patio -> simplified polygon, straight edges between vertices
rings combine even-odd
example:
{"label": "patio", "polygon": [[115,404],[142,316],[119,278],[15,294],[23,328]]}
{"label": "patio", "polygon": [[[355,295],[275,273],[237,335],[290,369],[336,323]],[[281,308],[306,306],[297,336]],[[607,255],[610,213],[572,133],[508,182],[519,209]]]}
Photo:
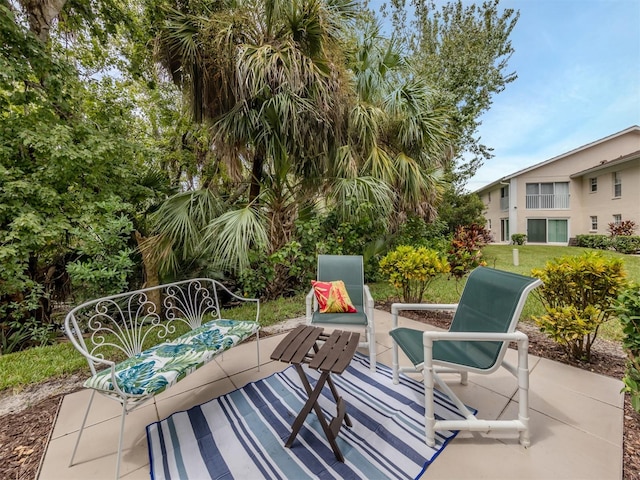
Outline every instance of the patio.
{"label": "patio", "polygon": [[[623,400],[621,381],[530,355],[531,448],[523,449],[518,443],[516,435],[489,435],[461,432],[442,452],[422,478],[473,478],[570,479],[620,479],[622,474]],[[240,345],[156,397],[156,403],[150,402],[127,416],[121,472],[122,479],[149,479],[149,463],[145,426],[177,411],[184,410],[286,368],[286,364],[269,360],[271,352],[283,337],[281,333],[260,339],[261,371],[255,369],[255,351],[251,343]],[[80,391],[64,397],[41,467],[38,479],[111,479],[114,474],[120,411],[119,403],[96,397],[76,458],[76,466],[67,467],[90,392]],[[482,412],[485,417],[500,418],[502,414],[513,415],[514,403],[511,399],[516,391],[515,380],[505,370],[489,376],[469,375],[469,386],[454,385],[454,389],[462,399]],[[376,309],[377,360],[391,366],[391,340],[387,332],[391,325],[391,315]],[[400,325],[424,329],[432,327],[402,317]],[[287,326],[295,325],[295,321],[286,322]],[[515,356],[515,351],[511,350],[507,354]]]}

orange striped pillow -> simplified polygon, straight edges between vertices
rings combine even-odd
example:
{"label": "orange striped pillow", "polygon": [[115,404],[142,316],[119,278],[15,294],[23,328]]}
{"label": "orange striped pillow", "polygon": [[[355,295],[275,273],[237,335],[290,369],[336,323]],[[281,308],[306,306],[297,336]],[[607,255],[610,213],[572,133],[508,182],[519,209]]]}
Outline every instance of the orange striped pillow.
{"label": "orange striped pillow", "polygon": [[343,281],[339,280],[337,281],[327,282],[311,281],[320,310],[320,313],[356,313],[357,311],[353,305]]}

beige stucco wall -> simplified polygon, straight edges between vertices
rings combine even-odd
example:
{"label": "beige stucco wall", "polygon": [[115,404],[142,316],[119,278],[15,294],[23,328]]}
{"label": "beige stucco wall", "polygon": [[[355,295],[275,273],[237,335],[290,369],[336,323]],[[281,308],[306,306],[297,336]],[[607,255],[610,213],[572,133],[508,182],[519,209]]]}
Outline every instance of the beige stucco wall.
{"label": "beige stucco wall", "polygon": [[[640,150],[640,128],[635,127],[625,132],[580,148],[540,164],[510,178],[510,204],[508,212],[500,209],[500,188],[504,185],[497,183],[478,192],[486,207],[485,216],[490,224],[495,242],[501,242],[500,219],[509,218],[510,235],[514,233],[527,233],[527,219],[568,219],[568,239],[580,234],[595,233],[606,234],[607,224],[613,220],[613,214],[621,214],[623,220],[631,220],[640,226],[640,159],[636,159],[616,165],[607,166],[604,162],[610,162]],[[560,209],[526,209],[526,183],[552,183],[554,182],[569,182],[570,208]],[[613,175],[614,171],[619,171],[622,179],[622,197],[613,199]],[[598,192],[590,193],[590,180],[593,176],[598,178]],[[572,178],[570,176],[601,165],[598,171]],[[595,232],[591,230],[590,216],[598,216],[598,228]]]}
{"label": "beige stucco wall", "polygon": [[[639,226],[635,233],[640,235],[640,158],[617,166],[614,166],[588,174],[581,178],[576,179],[576,184],[580,187],[581,206],[580,216],[583,220],[580,230],[577,234],[593,233],[598,234],[608,234],[608,224],[613,221],[613,215],[621,215],[622,220],[631,220]],[[622,186],[622,197],[615,198],[613,192],[613,174],[616,170],[620,174]],[[591,192],[590,185],[590,178],[597,178],[598,187],[597,192]],[[597,230],[592,230],[590,216],[597,216],[598,226]]]}

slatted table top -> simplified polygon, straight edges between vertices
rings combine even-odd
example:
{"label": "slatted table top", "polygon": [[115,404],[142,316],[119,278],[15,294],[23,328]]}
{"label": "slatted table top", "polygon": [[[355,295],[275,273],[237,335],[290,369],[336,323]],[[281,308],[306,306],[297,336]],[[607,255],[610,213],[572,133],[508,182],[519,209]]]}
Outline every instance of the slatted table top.
{"label": "slatted table top", "polygon": [[[324,334],[322,328],[305,325],[300,325],[290,332],[273,351],[270,359],[295,364],[308,364],[310,368],[322,371],[328,371],[332,373],[341,374],[350,363],[358,346],[360,333],[336,330],[329,334]],[[317,342],[323,342],[318,350]]]}

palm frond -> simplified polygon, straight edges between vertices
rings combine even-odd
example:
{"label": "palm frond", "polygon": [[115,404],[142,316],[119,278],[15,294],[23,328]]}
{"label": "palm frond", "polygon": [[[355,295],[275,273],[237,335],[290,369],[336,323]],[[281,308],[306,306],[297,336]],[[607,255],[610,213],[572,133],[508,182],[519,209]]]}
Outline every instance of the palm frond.
{"label": "palm frond", "polygon": [[328,196],[330,201],[344,219],[351,219],[358,218],[359,214],[363,213],[364,209],[374,210],[379,213],[380,218],[383,219],[387,217],[391,211],[393,206],[394,193],[388,184],[376,178],[369,176],[362,176],[353,178],[337,178],[331,184]]}
{"label": "palm frond", "polygon": [[220,199],[207,189],[181,193],[167,199],[153,216],[156,233],[162,236],[164,242],[169,242],[175,255],[183,259],[187,259],[197,255],[200,249],[200,244],[204,228],[223,208]]}
{"label": "palm frond", "polygon": [[227,271],[238,272],[249,266],[249,250],[254,249],[265,249],[268,245],[267,223],[264,214],[258,209],[252,206],[247,206],[240,209],[228,211],[214,219],[208,225],[203,239],[206,250],[212,254],[213,260],[217,267]]}

